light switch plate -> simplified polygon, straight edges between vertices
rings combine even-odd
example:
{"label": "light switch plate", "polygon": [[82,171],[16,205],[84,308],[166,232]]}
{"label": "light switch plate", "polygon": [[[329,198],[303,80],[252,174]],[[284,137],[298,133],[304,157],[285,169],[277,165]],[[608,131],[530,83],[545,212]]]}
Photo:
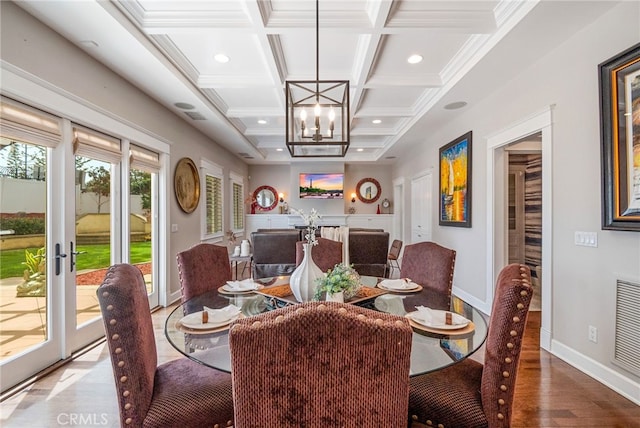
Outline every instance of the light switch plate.
{"label": "light switch plate", "polygon": [[580,246],[597,247],[597,232],[593,232],[575,231],[575,245]]}

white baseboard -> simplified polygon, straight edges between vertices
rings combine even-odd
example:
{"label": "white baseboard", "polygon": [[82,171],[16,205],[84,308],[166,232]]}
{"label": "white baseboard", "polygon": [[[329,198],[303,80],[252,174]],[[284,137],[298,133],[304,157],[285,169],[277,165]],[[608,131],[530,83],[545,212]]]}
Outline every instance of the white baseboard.
{"label": "white baseboard", "polygon": [[557,341],[551,340],[551,353],[616,392],[640,406],[640,383],[635,382],[630,379],[592,359]]}

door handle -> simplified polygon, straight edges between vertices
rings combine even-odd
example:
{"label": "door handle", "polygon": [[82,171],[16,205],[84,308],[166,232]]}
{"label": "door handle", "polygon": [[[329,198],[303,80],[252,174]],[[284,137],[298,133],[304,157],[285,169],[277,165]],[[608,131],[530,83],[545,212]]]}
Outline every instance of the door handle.
{"label": "door handle", "polygon": [[60,275],[61,271],[61,259],[67,257],[67,254],[63,253],[61,253],[61,244],[57,243],[55,246],[55,276]]}
{"label": "door handle", "polygon": [[70,265],[70,272],[73,272],[76,264],[76,256],[80,254],[84,254],[86,252],[84,251],[74,251],[74,244],[72,240],[70,243],[71,262]]}

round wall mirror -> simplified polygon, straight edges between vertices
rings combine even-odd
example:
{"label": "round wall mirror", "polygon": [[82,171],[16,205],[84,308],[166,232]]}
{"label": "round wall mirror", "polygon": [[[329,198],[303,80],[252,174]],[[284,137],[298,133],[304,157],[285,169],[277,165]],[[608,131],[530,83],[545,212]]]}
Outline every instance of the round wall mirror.
{"label": "round wall mirror", "polygon": [[378,181],[372,178],[364,178],[357,183],[356,190],[356,194],[359,200],[364,203],[373,203],[378,200],[381,195],[381,187]]}
{"label": "round wall mirror", "polygon": [[254,199],[260,208],[264,210],[272,210],[277,206],[278,200],[277,192],[273,187],[264,185],[259,187],[254,191],[253,196]]}

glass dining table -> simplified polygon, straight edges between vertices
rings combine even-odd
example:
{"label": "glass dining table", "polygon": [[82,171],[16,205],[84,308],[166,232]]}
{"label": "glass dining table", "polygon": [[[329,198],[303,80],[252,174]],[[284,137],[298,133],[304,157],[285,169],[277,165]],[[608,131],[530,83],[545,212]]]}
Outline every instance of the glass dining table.
{"label": "glass dining table", "polygon": [[[464,327],[444,326],[440,328],[430,327],[417,322],[411,315],[419,306],[430,307],[431,295],[426,287],[416,291],[395,291],[383,290],[377,285],[382,279],[373,277],[361,277],[364,292],[360,297],[348,302],[374,310],[407,317],[414,331],[412,341],[410,375],[414,376],[438,370],[457,363],[470,356],[482,346],[487,336],[487,318],[483,313],[453,295],[450,308],[437,308],[461,315],[470,322]],[[288,286],[289,276],[257,279],[260,289],[254,292],[233,293],[221,288],[198,295],[178,306],[170,313],[165,323],[165,335],[172,346],[187,357],[204,365],[227,372],[231,372],[230,352],[228,338],[229,324],[211,328],[193,328],[185,326],[185,317],[193,318],[196,313],[201,313],[204,307],[215,309],[225,308],[231,304],[241,309],[240,317],[251,317],[295,302],[288,296],[284,296],[279,291]]]}

